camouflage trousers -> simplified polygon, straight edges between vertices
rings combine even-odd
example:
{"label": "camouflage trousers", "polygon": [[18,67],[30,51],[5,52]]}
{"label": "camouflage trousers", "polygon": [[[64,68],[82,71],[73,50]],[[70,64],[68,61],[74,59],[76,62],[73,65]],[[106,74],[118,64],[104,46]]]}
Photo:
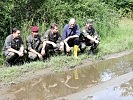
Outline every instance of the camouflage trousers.
{"label": "camouflage trousers", "polygon": [[[38,59],[39,59],[37,54],[36,54],[32,52],[28,51],[28,59],[34,61]],[[40,53],[41,53],[41,52],[43,45],[44,44],[40,44],[36,51]]]}
{"label": "camouflage trousers", "polygon": [[[80,41],[80,43],[79,47],[82,53],[83,51],[84,53],[84,49],[85,50],[87,46],[90,46],[90,50],[94,51],[98,46],[100,44],[98,44],[91,40],[87,39],[84,41]],[[96,40],[100,41],[100,39],[98,37]]]}
{"label": "camouflage trousers", "polygon": [[6,58],[6,63],[8,63],[11,67],[12,65],[21,64],[19,63],[23,64],[24,62],[25,53],[24,56],[21,57],[17,54],[13,52],[7,51],[6,50],[4,54]]}

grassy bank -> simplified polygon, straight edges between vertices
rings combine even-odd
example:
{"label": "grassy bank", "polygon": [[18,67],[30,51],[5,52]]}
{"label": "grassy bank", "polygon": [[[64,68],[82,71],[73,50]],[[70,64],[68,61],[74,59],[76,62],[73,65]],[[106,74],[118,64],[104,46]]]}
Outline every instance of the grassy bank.
{"label": "grassy bank", "polygon": [[[33,74],[33,72],[39,70],[49,68],[54,71],[59,71],[65,68],[71,68],[75,66],[76,65],[81,64],[84,59],[91,58],[91,56],[87,55],[87,53],[83,53],[85,54],[79,54],[79,59],[74,59],[74,57],[72,56],[67,56],[63,55],[52,57],[51,58],[49,61],[43,62],[38,61],[30,63],[27,63],[22,66],[15,66],[8,68],[4,68],[6,67],[1,66],[0,71],[0,81],[11,81],[18,77],[23,76],[21,75],[26,75]],[[130,19],[123,18],[119,23],[119,27],[114,29],[115,34],[111,35],[110,36],[103,39],[101,39],[101,42],[99,46],[99,50],[97,54],[92,57],[93,59],[94,60],[100,59],[101,57],[105,55],[114,53],[122,51],[129,50],[133,49],[133,20],[128,20]]]}

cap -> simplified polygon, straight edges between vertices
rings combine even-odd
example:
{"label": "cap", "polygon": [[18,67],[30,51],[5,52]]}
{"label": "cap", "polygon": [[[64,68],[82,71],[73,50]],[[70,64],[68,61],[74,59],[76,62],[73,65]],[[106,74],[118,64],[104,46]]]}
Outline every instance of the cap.
{"label": "cap", "polygon": [[93,20],[91,19],[87,19],[87,24],[93,24]]}
{"label": "cap", "polygon": [[37,26],[33,26],[31,29],[32,32],[36,32],[40,30],[39,29]]}

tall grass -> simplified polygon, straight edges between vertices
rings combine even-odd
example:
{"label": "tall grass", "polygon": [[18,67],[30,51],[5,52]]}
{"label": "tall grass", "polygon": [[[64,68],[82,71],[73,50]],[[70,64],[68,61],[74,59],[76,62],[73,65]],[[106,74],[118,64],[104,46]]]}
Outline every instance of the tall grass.
{"label": "tall grass", "polygon": [[115,34],[113,34],[109,37],[104,38],[106,39],[101,40],[101,44],[99,48],[100,48],[102,53],[105,54],[111,53],[118,52],[126,50],[133,49],[133,37],[132,32],[133,34],[133,29],[132,24],[133,26],[133,20],[125,18],[124,17],[121,21],[120,19],[119,26],[120,27],[116,27],[114,30]]}

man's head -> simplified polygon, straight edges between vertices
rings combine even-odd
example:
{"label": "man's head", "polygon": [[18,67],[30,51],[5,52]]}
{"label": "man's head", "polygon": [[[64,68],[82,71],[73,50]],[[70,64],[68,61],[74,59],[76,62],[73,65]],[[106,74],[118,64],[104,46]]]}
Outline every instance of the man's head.
{"label": "man's head", "polygon": [[56,23],[52,23],[51,25],[51,29],[52,33],[57,33],[58,31],[58,25]]}
{"label": "man's head", "polygon": [[91,19],[87,19],[87,21],[86,25],[88,29],[91,29],[93,26],[93,20]]}
{"label": "man's head", "polygon": [[37,37],[39,33],[38,34],[39,28],[37,26],[33,26],[31,29],[33,37]]}
{"label": "man's head", "polygon": [[20,36],[20,30],[18,28],[14,28],[13,27],[12,32],[14,38],[19,38]]}
{"label": "man's head", "polygon": [[73,28],[74,28],[75,24],[76,24],[76,20],[73,18],[71,18],[69,22],[70,27]]}

